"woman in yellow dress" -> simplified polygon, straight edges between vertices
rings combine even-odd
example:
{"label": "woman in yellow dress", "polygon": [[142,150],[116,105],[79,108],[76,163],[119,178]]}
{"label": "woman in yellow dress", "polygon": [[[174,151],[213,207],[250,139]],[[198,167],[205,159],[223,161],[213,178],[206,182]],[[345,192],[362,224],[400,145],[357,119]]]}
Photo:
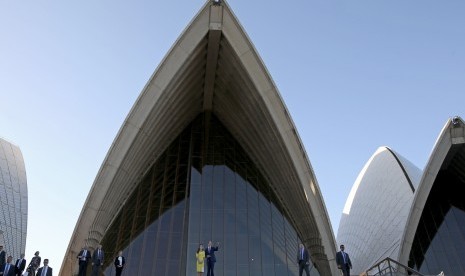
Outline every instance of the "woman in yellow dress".
{"label": "woman in yellow dress", "polygon": [[202,276],[204,271],[204,266],[205,252],[202,244],[200,244],[198,249],[196,253],[196,267],[198,275],[198,276]]}

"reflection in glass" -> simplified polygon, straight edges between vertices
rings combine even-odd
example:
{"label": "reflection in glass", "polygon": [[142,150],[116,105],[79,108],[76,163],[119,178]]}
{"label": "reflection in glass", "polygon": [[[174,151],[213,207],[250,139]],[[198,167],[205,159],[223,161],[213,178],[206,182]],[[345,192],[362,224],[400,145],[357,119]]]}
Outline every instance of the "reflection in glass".
{"label": "reflection in glass", "polygon": [[438,275],[441,271],[446,275],[465,275],[465,264],[463,260],[465,244],[465,203],[461,189],[465,183],[454,173],[454,170],[442,170],[438,175],[430,192],[417,229],[410,254],[409,262],[409,266],[424,274]]}
{"label": "reflection in glass", "polygon": [[[216,255],[215,275],[221,276],[234,275],[269,276],[296,275],[297,271],[296,258],[297,246],[300,242],[298,235],[285,215],[274,193],[261,173],[238,143],[216,117],[212,116],[208,125],[203,122],[205,116],[201,115],[192,122],[154,163],[147,174],[132,193],[106,233],[102,242],[104,249],[109,257],[105,262],[105,275],[114,275],[113,258],[118,251],[122,249],[127,260],[125,273],[129,275],[195,275],[195,253],[200,243],[207,244],[209,240],[220,243],[220,248]],[[205,144],[205,133],[208,133],[208,146]],[[312,275],[319,275],[316,269],[311,270]],[[208,126],[208,132],[202,130]]]}

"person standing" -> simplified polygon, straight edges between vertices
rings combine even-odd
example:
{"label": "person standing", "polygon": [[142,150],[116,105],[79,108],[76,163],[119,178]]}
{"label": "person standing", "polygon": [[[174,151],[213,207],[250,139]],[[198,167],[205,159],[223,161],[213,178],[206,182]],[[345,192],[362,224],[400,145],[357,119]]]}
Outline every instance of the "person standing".
{"label": "person standing", "polygon": [[0,275],[5,276],[15,276],[15,267],[13,263],[12,262],[13,257],[9,255],[5,263],[1,266],[0,267]]}
{"label": "person standing", "polygon": [[41,263],[41,257],[39,256],[40,252],[38,251],[36,251],[33,258],[31,260],[28,266],[28,271],[29,275],[30,275],[34,276],[36,271],[40,265]]}
{"label": "person standing", "polygon": [[348,254],[344,252],[344,245],[340,245],[340,250],[336,255],[336,260],[338,268],[341,269],[344,276],[350,276],[350,269],[352,269],[352,266],[350,258]]}
{"label": "person standing", "polygon": [[304,269],[305,271],[307,276],[310,276],[309,269],[309,254],[307,249],[306,249],[302,243],[300,243],[299,246],[298,254],[297,255],[297,259],[299,267],[299,276],[302,276]]}
{"label": "person standing", "polygon": [[103,265],[104,259],[104,251],[102,250],[102,246],[100,243],[94,251],[92,257],[92,276],[99,276],[100,267]]}
{"label": "person standing", "polygon": [[118,255],[115,259],[114,263],[116,272],[116,276],[121,276],[123,270],[125,265],[125,258],[122,254],[124,253],[121,251],[120,252],[119,250]]}
{"label": "person standing", "polygon": [[209,241],[208,243],[208,247],[206,248],[205,253],[207,261],[207,276],[214,276],[214,266],[216,262],[215,250],[216,251],[218,251],[219,247],[219,242],[216,243],[216,246],[212,246],[212,241]]}
{"label": "person standing", "polygon": [[88,262],[91,258],[91,254],[85,245],[79,253],[77,257],[79,260],[79,267],[78,276],[86,276]]}
{"label": "person standing", "polygon": [[52,276],[52,268],[48,266],[49,261],[48,259],[44,259],[44,266],[38,269],[37,272],[36,276]]}
{"label": "person standing", "polygon": [[204,268],[205,252],[203,246],[203,244],[200,244],[198,250],[197,248],[196,257],[196,269],[198,276],[202,276],[204,272]]}
{"label": "person standing", "polygon": [[24,257],[25,255],[23,252],[20,256],[20,258],[16,260],[15,267],[15,274],[16,276],[20,276],[23,275],[23,271],[24,271],[26,265],[26,261]]}
{"label": "person standing", "polygon": [[3,245],[0,245],[0,267],[2,267],[6,262],[6,253],[3,248]]}

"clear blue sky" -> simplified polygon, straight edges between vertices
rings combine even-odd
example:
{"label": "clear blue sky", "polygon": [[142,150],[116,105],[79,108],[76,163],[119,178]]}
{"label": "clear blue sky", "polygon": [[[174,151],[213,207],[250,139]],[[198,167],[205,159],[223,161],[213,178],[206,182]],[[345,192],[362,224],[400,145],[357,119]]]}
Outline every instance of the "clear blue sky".
{"label": "clear blue sky", "polygon": [[[336,236],[342,210],[352,185],[365,163],[379,146],[389,146],[422,169],[446,120],[456,115],[465,116],[465,1],[397,0],[307,1],[231,0],[229,4],[251,39],[273,78],[295,123],[316,174]],[[58,271],[81,209],[102,162],[125,117],[145,84],[173,43],[204,3],[200,0],[154,1],[51,1],[22,1],[0,0],[0,136],[20,146],[25,159],[29,193],[29,214],[26,256],[29,260],[37,249],[42,257],[50,259],[50,266]]]}

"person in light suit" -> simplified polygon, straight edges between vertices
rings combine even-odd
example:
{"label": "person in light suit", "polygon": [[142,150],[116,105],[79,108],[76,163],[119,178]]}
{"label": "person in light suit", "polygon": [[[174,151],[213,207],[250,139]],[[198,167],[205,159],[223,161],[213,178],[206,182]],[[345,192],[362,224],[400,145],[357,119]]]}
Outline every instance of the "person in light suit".
{"label": "person in light suit", "polygon": [[44,259],[44,263],[43,261],[44,266],[39,268],[37,271],[37,272],[36,276],[52,276],[52,268],[48,266],[49,261],[48,259]]}
{"label": "person in light suit", "polygon": [[124,252],[120,251],[119,250],[118,255],[115,259],[114,262],[116,272],[116,276],[121,276],[122,272],[124,268],[125,262],[125,257],[121,254]]}
{"label": "person in light suit", "polygon": [[305,271],[307,276],[310,276],[309,267],[309,260],[310,260],[308,251],[301,242],[299,245],[299,249],[297,253],[297,259],[299,267],[299,276],[302,276],[304,269]]}
{"label": "person in light suit", "polygon": [[79,268],[78,275],[81,276],[86,276],[87,269],[88,263],[91,258],[91,254],[87,247],[83,247],[83,248],[79,253],[77,257],[79,260]]}
{"label": "person in light suit", "polygon": [[0,267],[0,275],[3,276],[15,276],[15,266],[12,262],[13,257],[12,256],[8,256],[6,262],[1,266]]}
{"label": "person in light suit", "polygon": [[204,267],[205,267],[204,263],[205,257],[205,251],[203,247],[203,244],[200,244],[197,250],[196,255],[196,270],[198,275],[196,276],[202,276],[204,272]]}
{"label": "person in light suit", "polygon": [[25,268],[26,264],[25,254],[23,252],[20,256],[20,258],[16,260],[15,267],[15,275],[18,276],[22,276]]}
{"label": "person in light suit", "polygon": [[216,251],[218,251],[219,247],[219,242],[216,243],[216,246],[212,246],[212,241],[210,241],[209,240],[208,245],[205,249],[205,254],[207,261],[207,276],[214,276],[214,266],[216,262],[215,250]]}
{"label": "person in light suit", "polygon": [[340,245],[340,250],[336,255],[336,260],[338,268],[341,269],[342,272],[344,276],[350,276],[350,269],[352,269],[352,266],[350,258],[348,254],[344,252],[344,245]]}

